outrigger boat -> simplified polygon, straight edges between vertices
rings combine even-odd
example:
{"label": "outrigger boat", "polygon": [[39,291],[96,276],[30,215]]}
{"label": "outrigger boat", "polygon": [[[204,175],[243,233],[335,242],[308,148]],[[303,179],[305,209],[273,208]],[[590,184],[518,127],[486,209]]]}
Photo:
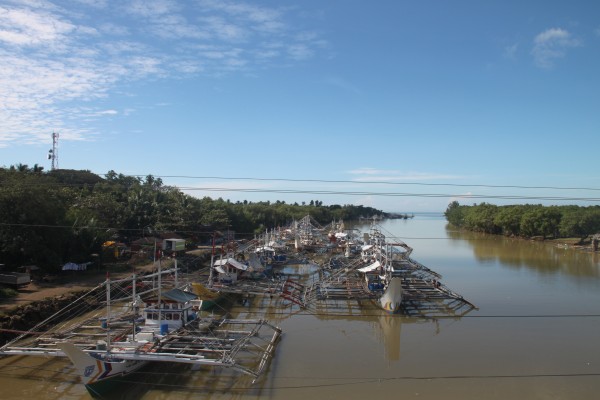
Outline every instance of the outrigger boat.
{"label": "outrigger boat", "polygon": [[368,291],[375,295],[378,305],[384,310],[390,313],[395,313],[399,311],[402,303],[403,297],[402,279],[398,276],[393,276],[394,269],[393,265],[394,257],[398,257],[401,253],[395,250],[396,243],[386,243],[384,235],[377,230],[372,229],[369,238],[369,243],[362,247],[362,257],[363,261],[372,261],[372,263],[357,270],[359,273],[363,274]]}
{"label": "outrigger boat", "polygon": [[[230,319],[211,317],[202,317],[193,309],[192,302],[198,297],[194,294],[175,288],[162,292],[160,277],[171,270],[144,276],[144,280],[157,277],[159,282],[158,288],[136,294],[136,276],[120,280],[107,280],[60,312],[0,348],[0,355],[22,355],[68,357],[72,362],[86,387],[91,394],[103,393],[122,377],[137,371],[149,362],[166,362],[231,368],[253,377],[253,382],[261,375],[274,351],[274,347],[281,334],[281,329],[261,319]],[[106,315],[102,317],[100,311],[106,308]],[[45,330],[52,323],[53,328]],[[238,356],[244,361],[238,363]],[[102,299],[106,295],[105,305]]]}
{"label": "outrigger boat", "polygon": [[[390,240],[373,224],[369,233],[365,233],[363,243],[360,247],[360,257],[354,256],[355,251],[347,247],[344,256],[334,255],[321,271],[318,279],[305,287],[301,285],[292,291],[288,289],[287,297],[293,297],[294,302],[308,308],[312,302],[334,303],[339,300],[369,300],[388,313],[402,313],[406,315],[417,315],[428,316],[453,314],[470,311],[476,307],[458,294],[452,291],[440,282],[440,275],[411,258],[412,248],[402,241],[395,238]],[[283,288],[290,288],[289,284]]]}
{"label": "outrigger boat", "polygon": [[209,311],[214,309],[222,304],[226,302],[230,295],[229,293],[221,292],[210,289],[201,283],[195,282],[191,284],[192,290],[197,297],[198,298],[191,301],[191,302],[194,309],[200,311]]}

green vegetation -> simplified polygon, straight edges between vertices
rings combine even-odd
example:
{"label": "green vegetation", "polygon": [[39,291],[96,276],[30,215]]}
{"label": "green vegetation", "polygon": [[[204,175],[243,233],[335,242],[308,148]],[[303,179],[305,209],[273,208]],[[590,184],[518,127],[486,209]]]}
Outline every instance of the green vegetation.
{"label": "green vegetation", "polygon": [[579,238],[579,244],[590,236],[600,232],[600,206],[594,206],[584,207],[571,205],[567,206],[517,205],[498,206],[486,203],[469,206],[461,205],[455,201],[450,204],[444,213],[448,222],[455,226],[474,231],[487,233],[532,238],[530,237],[555,238]]}
{"label": "green vegetation", "polygon": [[108,241],[128,243],[138,238],[164,232],[172,232],[189,239],[193,243],[208,242],[214,231],[233,230],[238,238],[249,238],[270,228],[287,225],[308,215],[320,223],[327,224],[334,220],[355,220],[361,217],[388,216],[381,211],[368,207],[348,205],[336,205],[324,206],[321,201],[314,200],[307,204],[287,204],[283,202],[233,202],[207,197],[197,198],[184,194],[177,188],[164,185],[161,179],[149,175],[144,179],[109,171],[104,178],[87,171],[61,170],[45,172],[37,165],[32,168],[22,164],[0,169],[0,263],[11,269],[26,265],[36,265],[45,273],[57,272],[64,263],[69,261],[78,263],[89,261],[92,254],[102,254],[102,244]]}
{"label": "green vegetation", "polygon": [[14,289],[10,288],[0,287],[0,299],[4,299],[16,297],[18,295],[18,291]]}

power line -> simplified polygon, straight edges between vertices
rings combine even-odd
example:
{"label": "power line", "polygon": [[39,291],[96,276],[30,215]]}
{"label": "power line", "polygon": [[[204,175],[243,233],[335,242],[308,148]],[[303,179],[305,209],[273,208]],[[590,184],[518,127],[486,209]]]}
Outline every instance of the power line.
{"label": "power line", "polygon": [[401,197],[440,198],[461,198],[466,200],[477,199],[497,199],[520,200],[537,200],[560,201],[581,201],[600,202],[600,198],[592,197],[571,197],[549,196],[528,196],[506,195],[482,195],[472,194],[466,195],[462,194],[420,193],[377,192],[359,191],[339,191],[317,190],[276,189],[252,188],[233,188],[211,187],[176,187],[180,190],[195,191],[226,192],[263,193],[296,194],[335,195],[368,196]]}
{"label": "power line", "polygon": [[[417,182],[402,182],[358,180],[336,180],[314,179],[273,178],[247,177],[204,176],[176,175],[156,175],[148,174],[153,176],[153,178],[204,179],[233,180],[256,181],[288,182],[299,183],[339,183],[361,185],[361,184],[376,185],[409,186],[431,186],[454,187],[465,187],[498,188],[530,189],[567,190],[600,191],[600,188],[588,187],[571,187],[549,186],[504,185],[476,184],[437,183]],[[135,175],[122,175],[128,177],[143,178],[149,175]],[[109,175],[100,173],[95,175],[102,176]]]}
{"label": "power line", "polygon": [[[278,385],[254,387],[232,387],[228,385],[222,388],[212,387],[211,388],[190,386],[183,384],[173,384],[162,382],[143,382],[149,384],[154,388],[161,388],[178,389],[188,392],[220,392],[225,389],[229,392],[244,392],[281,390],[292,389],[309,389],[327,387],[352,386],[371,383],[381,383],[397,381],[446,380],[490,380],[568,378],[595,377],[600,376],[599,372],[579,373],[558,372],[560,373],[502,374],[477,374],[433,375],[409,375],[388,377],[366,376],[331,377],[321,376],[276,376],[275,379],[282,380],[299,380],[303,381],[311,380],[316,382],[312,384],[286,385]],[[73,373],[68,373],[58,369],[41,368],[22,365],[14,365],[3,371],[0,375],[11,378],[18,378],[22,376],[13,372],[20,371],[40,371],[50,373],[60,373],[74,379],[79,375]],[[190,369],[180,372],[174,372],[162,371],[158,372],[146,371],[131,372],[131,376],[147,377],[160,376],[186,377],[194,373],[202,373]],[[138,385],[142,379],[113,378],[113,382],[124,384],[129,383]],[[27,380],[47,380],[48,378],[28,375]],[[315,383],[319,381],[323,383]]]}
{"label": "power line", "polygon": [[[168,187],[182,191],[230,192],[253,193],[303,194],[324,195],[374,196],[389,197],[442,198],[450,198],[467,200],[482,199],[525,200],[569,201],[600,202],[600,198],[594,197],[574,197],[552,196],[531,196],[509,195],[494,195],[443,193],[423,193],[389,192],[351,191],[311,190],[289,189],[242,188],[206,187],[195,187],[168,185]],[[33,183],[29,184],[23,184],[24,187],[44,186],[65,187],[81,187],[81,184],[64,184]],[[9,185],[5,183],[0,183],[0,186],[8,187]]]}
{"label": "power line", "polygon": [[[340,183],[363,184],[398,185],[433,186],[466,187],[501,188],[534,189],[572,190],[581,190],[600,191],[600,188],[578,187],[537,186],[507,185],[470,184],[433,183],[415,182],[402,182],[380,181],[333,180],[313,179],[270,178],[242,177],[201,176],[171,175],[163,175],[157,176],[153,175],[154,178],[173,178],[196,179],[209,179],[232,180],[267,181],[296,182],[319,183]],[[128,175],[134,177],[145,177],[142,175]]]}
{"label": "power line", "polygon": [[[394,318],[399,318],[409,324],[416,322],[425,321],[475,319],[528,319],[561,318],[600,318],[600,314],[533,314],[513,315],[509,314],[489,315],[476,315],[472,314],[462,315],[450,315],[428,316],[424,315],[418,316],[414,316],[399,314],[393,314],[393,315],[378,313],[377,312],[360,314],[329,312],[316,312],[304,311],[294,313],[294,315],[309,316],[321,316],[345,318],[375,318],[383,316]],[[286,316],[290,314],[289,312],[269,312],[242,310],[247,314],[265,315],[270,316]],[[240,313],[242,311],[240,307],[232,308]]]}
{"label": "power line", "polygon": [[[202,187],[170,185],[165,185],[165,187],[186,191],[229,192],[252,193],[304,194],[319,195],[379,196],[386,197],[447,198],[454,198],[468,200],[477,199],[526,200],[570,201],[600,202],[600,198],[596,197],[566,196],[533,196],[511,195],[495,195],[451,193],[419,193],[397,192],[351,191],[333,190],[270,189],[264,188]],[[539,186],[495,185],[473,184],[456,184],[409,182],[367,181],[324,180],[312,179],[253,178],[245,177],[188,176],[187,176],[156,176],[156,178],[216,179],[231,180],[265,181],[326,183],[330,184],[335,183],[366,184],[436,186],[459,187],[502,188],[524,189],[579,190],[600,191],[600,188],[574,187]],[[55,185],[61,187],[81,187],[83,184],[72,184],[57,183],[49,185]],[[24,184],[22,186],[49,186],[47,182]],[[0,182],[1,186],[9,186],[5,182]],[[133,177],[140,177],[140,175],[129,175]]]}

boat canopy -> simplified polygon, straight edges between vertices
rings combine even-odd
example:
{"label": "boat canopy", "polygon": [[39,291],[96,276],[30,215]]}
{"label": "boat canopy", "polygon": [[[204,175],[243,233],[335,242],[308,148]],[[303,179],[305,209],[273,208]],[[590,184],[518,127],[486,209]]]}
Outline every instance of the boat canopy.
{"label": "boat canopy", "polygon": [[373,249],[373,245],[363,245],[361,248],[362,251],[366,251],[371,249],[372,247]]}
{"label": "boat canopy", "polygon": [[225,259],[215,260],[214,264],[216,267],[217,271],[222,272],[219,270],[219,266],[220,267],[227,265],[227,264],[235,268],[244,271],[248,270],[248,266],[238,261],[233,258],[229,258]]}
{"label": "boat canopy", "polygon": [[[162,301],[170,301],[183,304],[187,303],[190,301],[198,298],[198,296],[193,293],[184,291],[180,289],[175,288],[170,290],[166,291],[161,294]],[[145,302],[157,302],[157,296],[153,296],[145,300]]]}
{"label": "boat canopy", "polygon": [[375,270],[381,266],[381,264],[379,261],[375,261],[375,262],[365,267],[358,269],[359,272],[365,273],[370,272]]}
{"label": "boat canopy", "polygon": [[257,247],[255,251],[256,252],[275,252],[275,249],[273,247],[267,246],[263,246],[261,247]]}

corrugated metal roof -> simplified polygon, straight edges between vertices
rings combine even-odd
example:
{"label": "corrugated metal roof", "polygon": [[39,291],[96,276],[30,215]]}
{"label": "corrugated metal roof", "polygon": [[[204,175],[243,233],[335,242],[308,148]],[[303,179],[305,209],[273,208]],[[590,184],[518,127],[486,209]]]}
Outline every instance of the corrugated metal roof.
{"label": "corrugated metal roof", "polygon": [[223,266],[227,264],[228,264],[233,267],[240,270],[245,271],[248,269],[248,266],[238,261],[233,258],[228,258],[226,259],[218,260],[214,261],[214,265],[217,266]]}
{"label": "corrugated metal roof", "polygon": [[[163,301],[168,300],[180,303],[186,303],[190,301],[199,298],[195,294],[178,289],[175,288],[165,292],[161,293],[161,297]],[[153,297],[147,300],[152,300],[157,301],[157,296],[153,296]]]}

